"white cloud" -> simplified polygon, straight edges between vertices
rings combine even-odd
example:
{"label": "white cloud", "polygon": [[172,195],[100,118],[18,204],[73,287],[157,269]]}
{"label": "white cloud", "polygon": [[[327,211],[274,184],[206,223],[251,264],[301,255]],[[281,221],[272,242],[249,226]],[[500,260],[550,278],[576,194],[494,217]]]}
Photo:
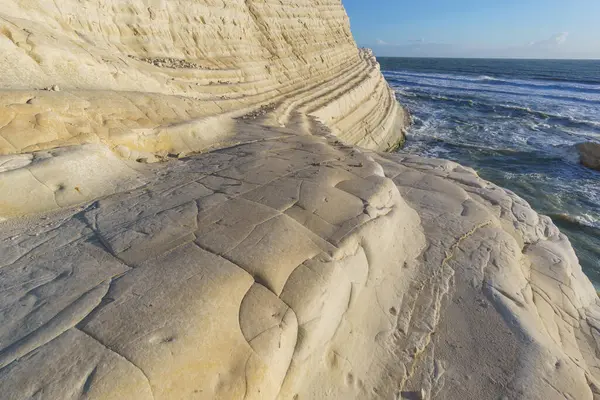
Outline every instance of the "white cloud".
{"label": "white cloud", "polygon": [[434,42],[418,38],[411,39],[399,44],[391,43],[380,40],[366,46],[373,49],[376,55],[381,56],[428,57],[505,58],[540,59],[600,59],[600,43],[595,46],[587,45],[584,49],[579,43],[569,32],[559,32],[546,39],[530,42],[525,42],[519,45],[509,46],[492,46]]}
{"label": "white cloud", "polygon": [[556,41],[557,44],[560,45],[564,43],[567,39],[569,35],[569,32],[563,32],[555,37]]}
{"label": "white cloud", "polygon": [[566,42],[570,32],[561,32],[563,33],[558,33],[549,38],[544,40],[531,42],[529,45],[534,47],[547,48],[552,48],[560,46]]}

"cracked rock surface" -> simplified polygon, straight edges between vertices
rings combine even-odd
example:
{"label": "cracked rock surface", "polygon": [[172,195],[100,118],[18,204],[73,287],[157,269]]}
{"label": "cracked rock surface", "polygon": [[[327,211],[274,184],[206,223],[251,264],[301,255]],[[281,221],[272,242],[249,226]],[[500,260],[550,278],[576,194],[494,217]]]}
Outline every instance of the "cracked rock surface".
{"label": "cracked rock surface", "polygon": [[408,118],[382,77],[372,52],[356,47],[340,0],[224,1],[5,1],[0,12],[0,399],[128,399],[537,399],[600,400],[600,302],[566,237],[515,194],[480,179],[473,170],[448,161],[377,152],[396,147]]}
{"label": "cracked rock surface", "polygon": [[423,391],[428,398],[463,398],[592,399],[599,394],[597,345],[600,311],[595,290],[582,273],[569,242],[546,217],[540,216],[515,195],[477,177],[473,171],[453,163],[399,154],[380,154],[341,144],[318,124],[321,135],[297,135],[238,121],[239,132],[263,131],[263,139],[159,164],[145,164],[137,173],[142,186],[34,220],[13,220],[1,226],[0,249],[1,308],[4,322],[0,334],[0,390],[7,399],[36,398],[117,398],[148,399],[386,398]]}

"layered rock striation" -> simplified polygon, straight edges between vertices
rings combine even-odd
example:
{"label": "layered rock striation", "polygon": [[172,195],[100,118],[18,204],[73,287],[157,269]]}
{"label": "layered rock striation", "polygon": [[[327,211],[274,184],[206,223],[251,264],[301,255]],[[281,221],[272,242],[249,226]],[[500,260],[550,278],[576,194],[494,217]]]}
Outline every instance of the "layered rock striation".
{"label": "layered rock striation", "polygon": [[[199,130],[192,125],[200,119],[230,112],[240,113],[266,105],[277,105],[273,120],[284,125],[292,110],[301,109],[305,114],[315,115],[348,142],[384,150],[399,138],[397,131],[391,128],[400,110],[378,69],[378,65],[370,52],[356,49],[347,19],[339,0],[315,0],[270,2],[253,0],[221,1],[113,1],[80,2],[72,0],[54,4],[9,2],[5,5],[0,25],[2,109],[0,154],[10,154],[91,142],[113,146],[124,145],[133,150],[157,153],[202,150],[203,143],[176,143],[184,131],[192,135]],[[175,129],[182,124],[188,124],[187,129]],[[59,88],[60,92],[38,90]]]}
{"label": "layered rock striation", "polygon": [[599,377],[600,302],[569,243],[547,217],[540,216],[514,194],[479,178],[475,171],[447,161],[376,152],[396,146],[407,118],[383,79],[372,53],[356,48],[340,1],[197,1],[9,3],[0,13],[0,153],[0,289],[0,392],[5,399],[364,399],[417,398],[600,399]]}
{"label": "layered rock striation", "polygon": [[[316,116],[345,142],[382,150],[394,147],[403,138],[401,129],[407,117],[384,80],[371,52],[357,49],[352,38],[347,18],[339,0],[290,2],[241,1],[114,1],[74,1],[25,3],[10,1],[4,5],[0,26],[0,159],[3,183],[14,188],[14,182],[28,181],[23,192],[35,193],[36,201],[29,201],[25,196],[0,196],[0,219],[79,203],[134,185],[135,178],[119,160],[158,161],[168,156],[209,150],[235,141],[232,118],[270,110],[268,124],[276,126],[289,126],[293,115]],[[36,172],[41,167],[56,176],[77,175],[82,164],[92,158],[93,178],[74,186],[69,180],[53,179]],[[299,121],[297,129],[306,131],[306,122]]]}

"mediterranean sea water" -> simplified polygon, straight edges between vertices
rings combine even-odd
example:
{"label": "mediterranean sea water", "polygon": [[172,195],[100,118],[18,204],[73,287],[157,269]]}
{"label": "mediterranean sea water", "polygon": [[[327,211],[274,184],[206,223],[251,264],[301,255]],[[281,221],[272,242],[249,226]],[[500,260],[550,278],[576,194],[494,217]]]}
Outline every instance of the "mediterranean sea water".
{"label": "mediterranean sea water", "polygon": [[425,156],[450,159],[476,169],[481,177],[513,191],[525,199],[540,213],[550,216],[558,227],[568,236],[576,251],[584,270],[596,286],[600,289],[600,172],[581,167],[575,145],[587,141],[600,142],[600,61],[546,60],[378,58],[385,76],[396,92],[398,100],[409,109],[414,121],[409,133],[404,151]]}

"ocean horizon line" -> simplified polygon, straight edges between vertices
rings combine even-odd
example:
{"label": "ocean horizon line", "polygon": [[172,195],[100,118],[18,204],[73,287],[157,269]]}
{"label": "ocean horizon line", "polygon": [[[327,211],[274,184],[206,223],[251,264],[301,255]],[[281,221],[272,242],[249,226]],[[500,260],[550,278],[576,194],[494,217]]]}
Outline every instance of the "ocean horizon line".
{"label": "ocean horizon line", "polygon": [[[413,59],[426,59],[449,60],[490,60],[523,61],[600,61],[600,58],[525,58],[503,57],[460,57],[430,56],[380,56],[375,53],[376,58],[380,59],[384,58]],[[369,48],[368,46],[364,48]]]}

